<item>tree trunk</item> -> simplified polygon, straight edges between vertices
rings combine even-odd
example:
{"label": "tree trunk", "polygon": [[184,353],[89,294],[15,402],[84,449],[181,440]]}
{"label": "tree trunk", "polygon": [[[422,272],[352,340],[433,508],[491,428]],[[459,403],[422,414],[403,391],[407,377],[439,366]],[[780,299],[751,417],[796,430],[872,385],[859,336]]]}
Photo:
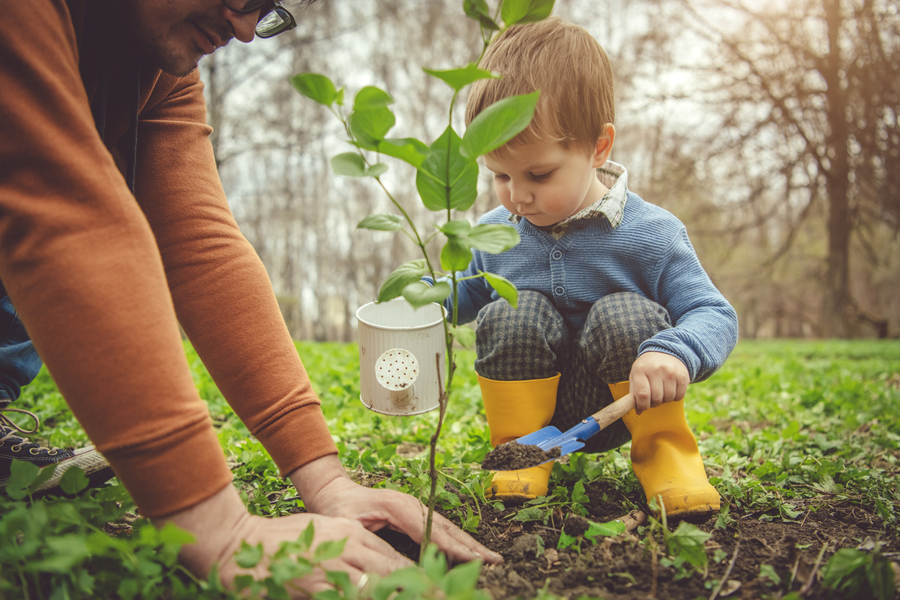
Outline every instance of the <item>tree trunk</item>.
{"label": "tree trunk", "polygon": [[849,193],[848,128],[846,113],[847,104],[846,93],[842,87],[842,63],[839,37],[843,18],[840,0],[823,0],[829,37],[829,50],[822,73],[826,81],[827,91],[829,131],[826,144],[829,165],[825,173],[826,187],[824,192],[828,203],[828,234],[827,262],[822,312],[822,330],[824,337],[850,337],[849,310],[850,302],[849,269],[850,234],[852,228]]}

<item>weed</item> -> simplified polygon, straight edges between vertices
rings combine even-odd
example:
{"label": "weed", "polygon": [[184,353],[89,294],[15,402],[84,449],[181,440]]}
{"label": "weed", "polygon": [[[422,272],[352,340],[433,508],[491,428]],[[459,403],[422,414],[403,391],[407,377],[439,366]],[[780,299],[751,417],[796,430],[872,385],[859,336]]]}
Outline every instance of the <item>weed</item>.
{"label": "weed", "polygon": [[872,598],[876,600],[892,600],[896,595],[895,577],[891,564],[876,548],[871,553],[851,548],[842,548],[833,555],[823,569],[824,578],[823,582],[824,586],[836,592],[845,598]]}

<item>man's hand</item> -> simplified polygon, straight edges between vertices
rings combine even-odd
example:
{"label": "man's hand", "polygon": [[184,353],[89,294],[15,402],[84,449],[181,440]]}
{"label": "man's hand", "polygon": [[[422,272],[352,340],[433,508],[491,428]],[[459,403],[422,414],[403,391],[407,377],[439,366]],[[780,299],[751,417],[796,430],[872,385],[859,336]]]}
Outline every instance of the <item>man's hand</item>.
{"label": "man's hand", "polygon": [[[399,554],[387,543],[353,520],[310,514],[300,514],[272,519],[250,516],[233,486],[229,485],[210,498],[185,510],[152,520],[158,527],[170,521],[196,536],[196,543],[183,547],[179,557],[182,563],[199,578],[207,577],[213,565],[218,564],[221,578],[228,586],[236,575],[248,572],[238,567],[233,556],[240,548],[242,540],[254,546],[262,542],[265,555],[274,555],[282,541],[297,540],[312,521],[315,530],[314,547],[323,541],[347,539],[343,554],[337,558],[321,563],[323,568],[333,571],[346,571],[354,584],[367,572],[385,575],[396,569],[412,565],[412,561]],[[317,592],[334,588],[326,581],[324,572],[318,571],[296,582],[298,588],[293,593],[295,598],[305,598]],[[268,574],[265,560],[248,573],[261,580]]]}
{"label": "man's hand", "polygon": [[683,399],[690,380],[690,376],[686,366],[677,358],[669,354],[658,352],[645,352],[634,362],[630,375],[630,390],[635,399],[635,407],[638,415],[649,408],[658,406],[664,403]]}
{"label": "man's hand", "polygon": [[[309,511],[320,514],[354,520],[370,531],[377,531],[386,526],[403,533],[419,544],[424,536],[425,517],[427,509],[420,501],[410,495],[390,490],[374,490],[358,485],[348,478],[336,454],[321,458],[298,469],[289,475]],[[504,561],[500,555],[489,550],[439,514],[434,514],[431,539],[452,561],[462,562],[479,559],[491,564]]]}

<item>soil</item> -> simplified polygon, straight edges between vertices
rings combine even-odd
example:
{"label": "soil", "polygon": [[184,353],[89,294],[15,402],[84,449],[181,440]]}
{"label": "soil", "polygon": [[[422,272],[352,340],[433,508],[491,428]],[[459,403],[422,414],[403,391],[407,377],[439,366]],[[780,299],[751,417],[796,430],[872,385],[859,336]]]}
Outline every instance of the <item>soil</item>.
{"label": "soil", "polygon": [[[646,516],[638,511],[622,516],[623,497],[611,484],[600,481],[585,486],[590,499],[588,520],[598,522],[624,519],[629,530],[614,538],[604,538],[597,544],[583,543],[580,549],[556,549],[563,526],[570,536],[587,530],[589,521],[557,511],[546,525],[539,522],[523,523],[513,520],[519,508],[511,506],[500,512],[488,505],[481,505],[482,521],[473,536],[487,547],[503,555],[505,564],[484,566],[478,585],[496,600],[530,599],[538,596],[541,590],[573,600],[583,597],[610,600],[689,600],[712,597],[716,591],[715,580],[725,580],[715,598],[753,600],[765,597],[777,599],[787,593],[788,585],[776,586],[760,572],[761,565],[770,565],[784,582],[794,581],[789,590],[802,593],[803,600],[832,600],[839,598],[821,586],[821,567],[840,547],[871,549],[876,541],[882,543],[881,552],[892,560],[896,578],[900,581],[900,532],[883,528],[883,522],[875,513],[847,501],[837,502],[822,498],[808,504],[795,522],[767,521],[760,514],[731,509],[732,522],[724,529],[715,527],[717,514],[693,524],[712,535],[706,545],[709,558],[706,576],[700,572],[681,579],[675,566],[663,566],[663,555],[640,541],[648,536],[635,530]],[[388,534],[384,536],[402,552],[415,559],[419,547],[399,534]],[[643,499],[628,497],[633,503]]]}
{"label": "soil", "polygon": [[535,445],[520,444],[515,442],[498,445],[486,455],[481,465],[482,469],[500,471],[523,469],[536,466],[560,456],[561,452],[560,446],[554,447],[546,451]]}

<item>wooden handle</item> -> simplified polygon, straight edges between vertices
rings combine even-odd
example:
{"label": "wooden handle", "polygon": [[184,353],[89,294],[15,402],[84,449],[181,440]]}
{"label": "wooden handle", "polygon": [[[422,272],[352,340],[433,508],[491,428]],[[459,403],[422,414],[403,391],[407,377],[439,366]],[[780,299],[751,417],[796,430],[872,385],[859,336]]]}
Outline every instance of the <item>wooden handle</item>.
{"label": "wooden handle", "polygon": [[628,393],[627,395],[616,401],[591,416],[597,421],[601,430],[617,420],[635,408],[635,401],[632,394]]}

